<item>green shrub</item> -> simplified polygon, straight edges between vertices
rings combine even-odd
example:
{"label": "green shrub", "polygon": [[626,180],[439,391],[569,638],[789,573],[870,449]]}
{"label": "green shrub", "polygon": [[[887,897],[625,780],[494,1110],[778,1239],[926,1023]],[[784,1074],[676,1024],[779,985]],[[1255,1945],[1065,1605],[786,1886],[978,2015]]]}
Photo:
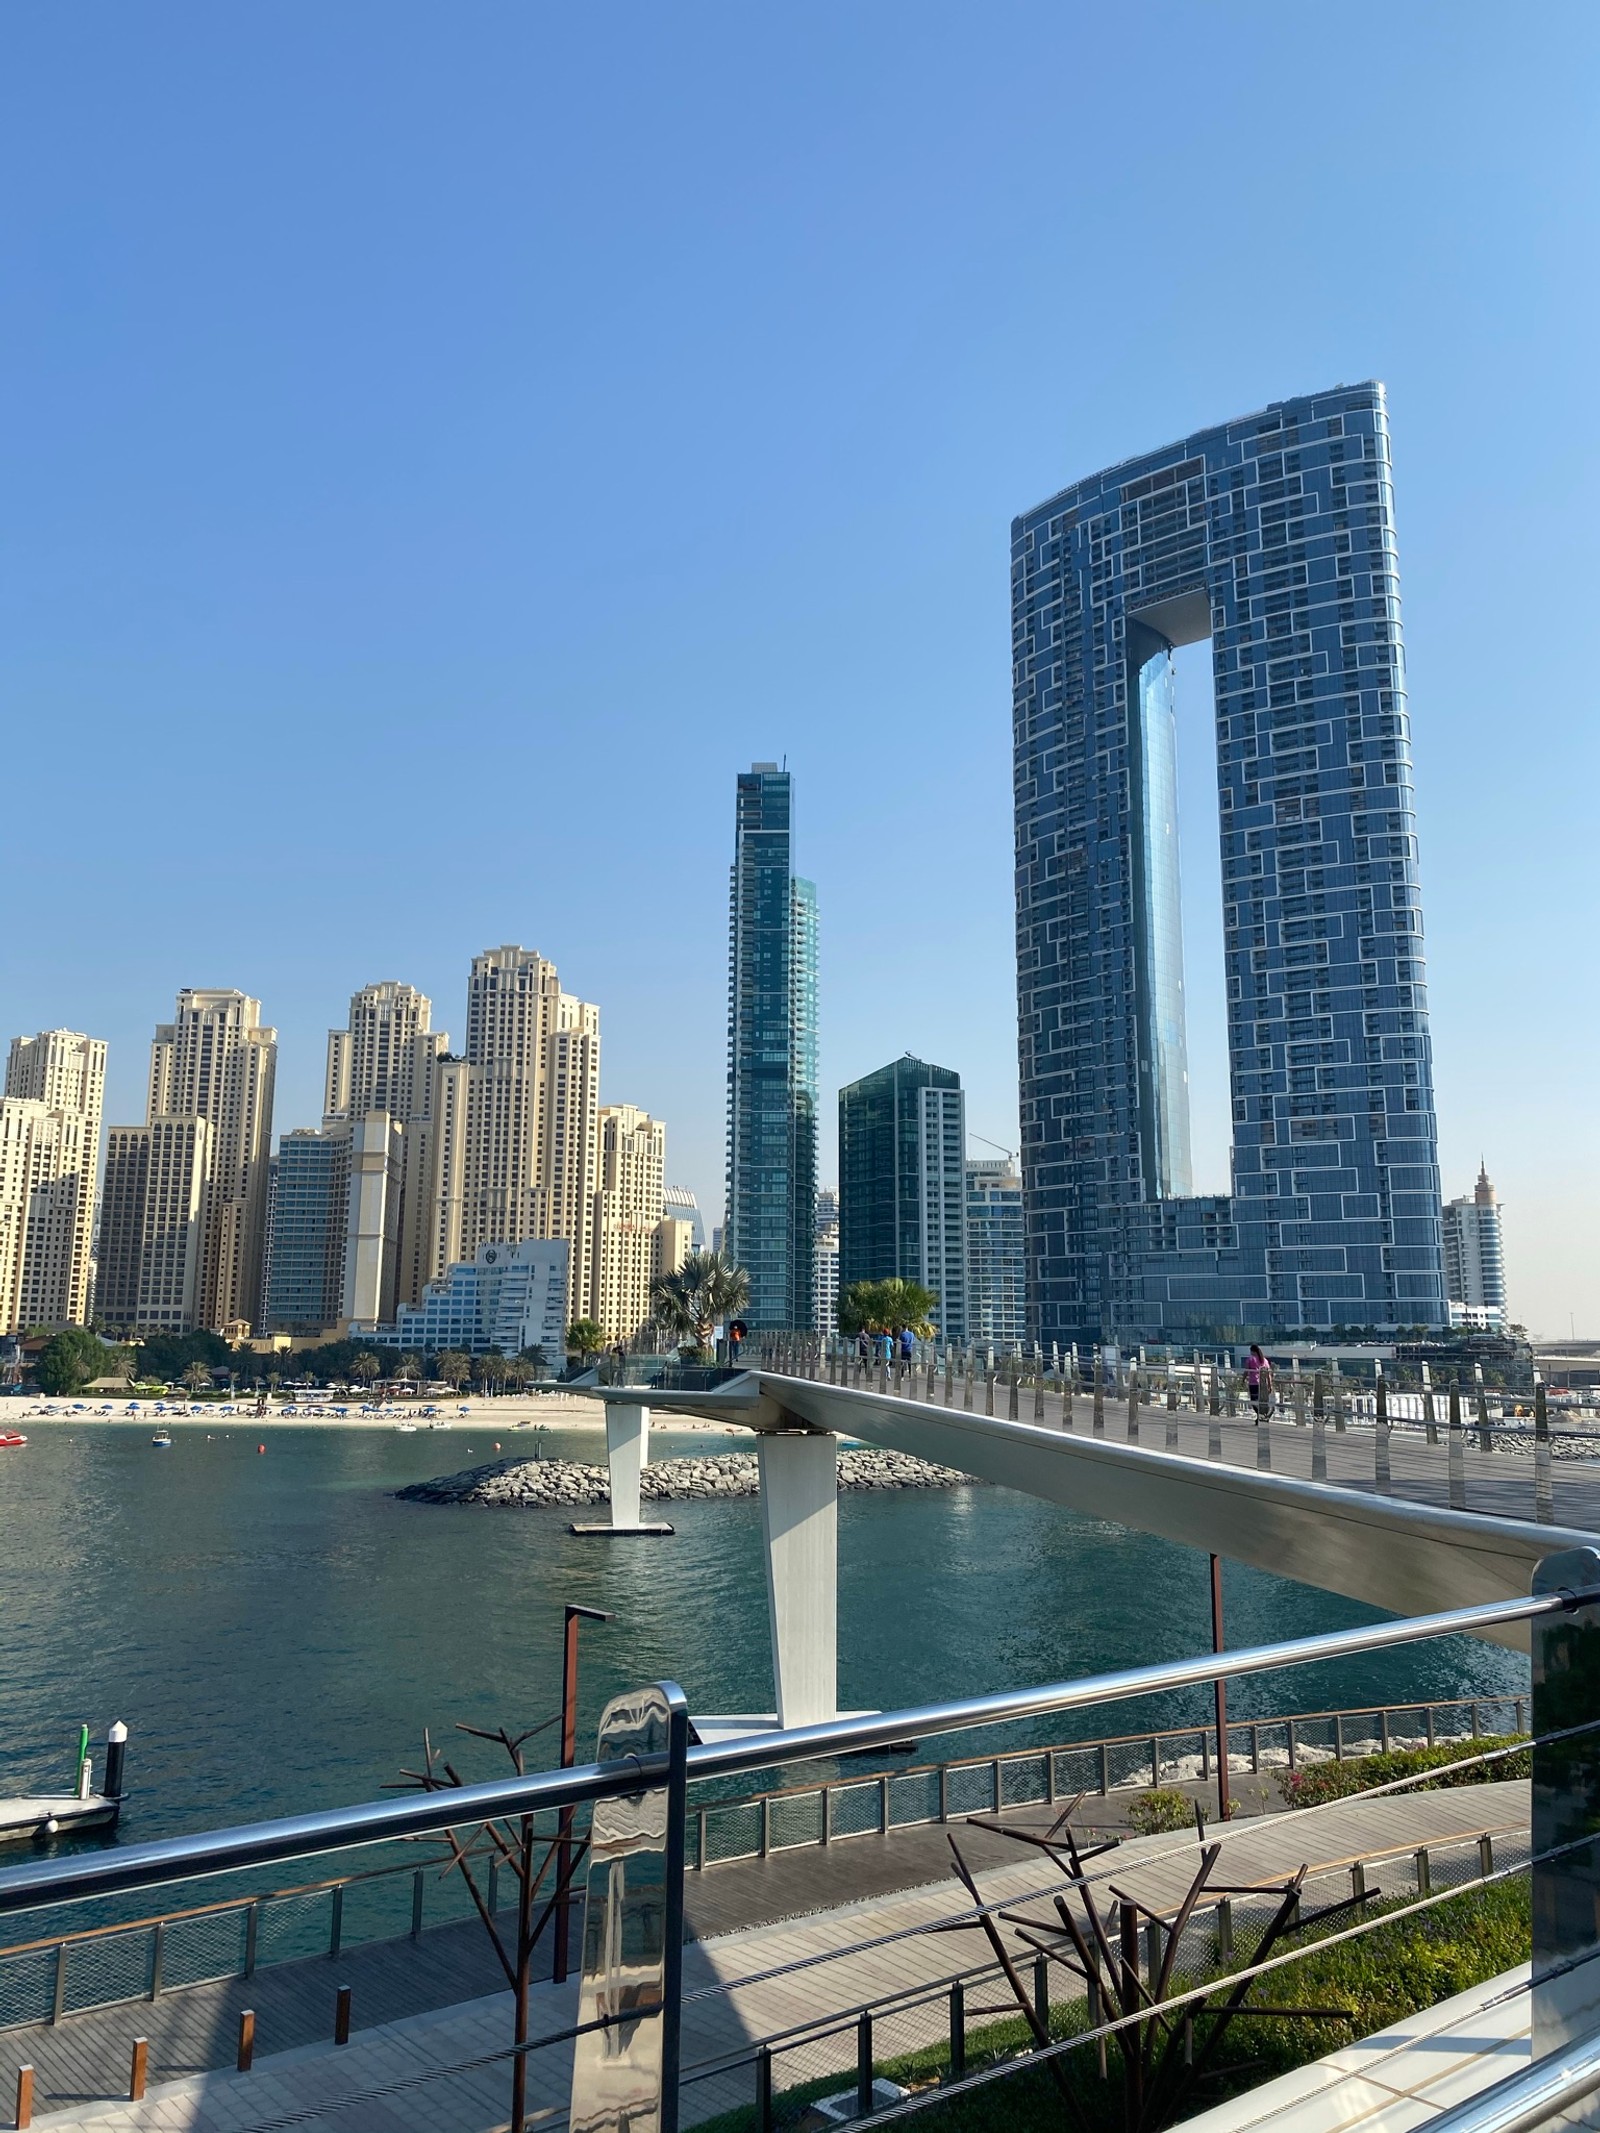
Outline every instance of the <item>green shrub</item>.
{"label": "green shrub", "polygon": [[1140,1834],[1149,1835],[1189,1829],[1194,1826],[1194,1803],[1183,1792],[1174,1788],[1152,1788],[1139,1796],[1129,1809],[1129,1824]]}
{"label": "green shrub", "polygon": [[[1465,1756],[1513,1746],[1528,1736],[1509,1735],[1448,1742],[1413,1750],[1399,1750],[1351,1759],[1327,1762],[1279,1774],[1278,1783],[1286,1804],[1293,1808],[1309,1807],[1349,1796],[1461,1760]],[[1410,1788],[1414,1790],[1445,1789],[1508,1778],[1531,1777],[1531,1748],[1485,1763],[1473,1763]]]}

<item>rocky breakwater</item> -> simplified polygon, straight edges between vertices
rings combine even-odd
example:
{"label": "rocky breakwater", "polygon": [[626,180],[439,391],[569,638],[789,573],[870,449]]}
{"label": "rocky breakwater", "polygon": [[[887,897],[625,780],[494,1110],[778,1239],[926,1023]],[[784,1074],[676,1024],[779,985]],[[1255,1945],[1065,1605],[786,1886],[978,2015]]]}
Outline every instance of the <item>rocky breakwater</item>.
{"label": "rocky breakwater", "polygon": [[[395,1493],[402,1500],[430,1503],[535,1508],[592,1506],[610,1501],[607,1467],[559,1460],[511,1459],[496,1461],[403,1488]],[[658,1502],[756,1496],[759,1492],[758,1462],[754,1453],[675,1458],[646,1466],[641,1477],[641,1499]],[[839,1490],[943,1488],[970,1485],[974,1477],[894,1451],[845,1448],[838,1456]]]}

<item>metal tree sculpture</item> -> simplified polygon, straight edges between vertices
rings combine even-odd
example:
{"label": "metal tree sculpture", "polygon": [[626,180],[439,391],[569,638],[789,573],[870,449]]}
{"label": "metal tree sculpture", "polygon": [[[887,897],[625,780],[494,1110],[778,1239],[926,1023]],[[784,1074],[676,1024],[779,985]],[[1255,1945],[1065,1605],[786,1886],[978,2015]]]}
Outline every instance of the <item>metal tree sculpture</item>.
{"label": "metal tree sculpture", "polygon": [[[587,1848],[587,1839],[566,1829],[546,1839],[536,1836],[532,1815],[483,1822],[463,1841],[456,1828],[440,1833],[450,1853],[443,1870],[460,1874],[514,1996],[515,2018],[510,2133],[523,2133],[526,2103],[528,2001],[534,1949],[554,1916],[566,1927],[566,1896]],[[435,1792],[461,1787],[467,1782],[451,1763],[438,1756],[425,1728],[423,1769],[402,1771],[400,1780],[389,1788]],[[518,1777],[526,1774],[523,1753],[526,1743],[561,1722],[560,1711],[514,1737],[503,1727],[491,1730],[458,1723],[456,1730],[478,1739],[496,1743],[505,1750]],[[515,1935],[504,1934],[488,1893],[499,1867],[507,1866],[518,1884]],[[550,1894],[537,1911],[535,1906],[553,1866],[555,1871]]]}
{"label": "metal tree sculpture", "polygon": [[[1116,1910],[1104,1909],[1085,1870],[1087,1863],[1118,1847],[1115,1840],[1082,1849],[1070,1825],[1082,1794],[1041,1834],[976,1815],[969,1824],[1038,1848],[1057,1866],[1066,1888],[1051,1893],[1053,1916],[985,1901],[953,1835],[949,1840],[957,1873],[977,1915],[932,1928],[938,1932],[982,1931],[1038,2049],[1051,2044],[1047,1981],[1049,1964],[1059,1964],[1084,1983],[1091,2031],[1110,2024],[1123,2063],[1123,2120],[1128,2133],[1157,2133],[1191,2113],[1195,2088],[1211,2071],[1229,2027],[1238,2015],[1348,2020],[1346,2009],[1262,2006],[1248,2000],[1255,1977],[1222,1978],[1203,1994],[1165,2012],[1182,1937],[1200,1901],[1242,1895],[1279,1899],[1252,1955],[1252,1965],[1265,1962],[1285,1937],[1370,1900],[1375,1889],[1307,1915],[1299,1910],[1306,1865],[1284,1880],[1232,1885],[1211,1879],[1222,1846],[1206,1844],[1188,1890],[1173,1910],[1156,1910],[1113,1882],[1105,1884]],[[1072,2126],[1089,2133],[1088,2119],[1059,2053],[1045,2062]],[[1030,1994],[1000,1927],[1004,1924],[1035,1957],[1036,1990]],[[1140,1975],[1141,1932],[1162,1948],[1159,1963],[1151,1956],[1149,1977]],[[1100,2071],[1106,2075],[1106,2038],[1099,2039]]]}

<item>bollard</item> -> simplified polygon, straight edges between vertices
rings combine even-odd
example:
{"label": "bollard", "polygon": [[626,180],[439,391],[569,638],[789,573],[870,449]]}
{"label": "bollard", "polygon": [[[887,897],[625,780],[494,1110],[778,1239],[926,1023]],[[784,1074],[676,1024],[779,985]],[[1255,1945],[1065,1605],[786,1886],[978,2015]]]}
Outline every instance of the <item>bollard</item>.
{"label": "bollard", "polygon": [[32,2065],[26,2063],[19,2066],[17,2073],[16,2092],[15,2126],[23,2133],[32,2125],[34,2070]]}
{"label": "bollard", "polygon": [[1461,1416],[1459,1387],[1452,1383],[1448,1396],[1448,1499],[1450,1508],[1460,1510],[1467,1508],[1464,1456],[1464,1435]]}
{"label": "bollard", "polygon": [[336,1999],[334,2041],[337,2046],[348,2045],[350,2035],[352,1988],[347,1985],[338,1988]]}
{"label": "bollard", "polygon": [[145,2095],[148,2063],[148,2040],[142,2036],[133,2039],[130,2068],[129,2101],[141,2101]]}
{"label": "bollard", "polygon": [[255,2012],[249,2008],[240,2012],[236,2064],[239,2072],[249,2072],[252,2066],[255,2036]]}

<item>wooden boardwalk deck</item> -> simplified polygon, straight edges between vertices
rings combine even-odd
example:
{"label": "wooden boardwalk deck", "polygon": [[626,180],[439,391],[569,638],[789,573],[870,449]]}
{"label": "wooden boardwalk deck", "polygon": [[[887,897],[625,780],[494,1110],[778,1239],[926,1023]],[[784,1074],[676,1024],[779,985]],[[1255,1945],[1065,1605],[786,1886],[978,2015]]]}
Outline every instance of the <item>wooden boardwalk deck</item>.
{"label": "wooden boardwalk deck", "polygon": [[[36,2119],[63,2133],[80,2124],[107,2133],[262,2128],[326,2112],[335,2095],[351,2098],[330,2120],[340,2133],[403,2133],[444,2123],[468,2133],[504,2124],[507,2064],[464,2065],[505,2051],[511,2011],[479,1926],[471,1922],[326,1958],[262,1969],[252,1979],[193,1987],[145,2001],[0,2033],[0,2095],[9,2099],[19,2062],[36,2066]],[[750,2099],[752,2040],[847,2015],[864,2002],[939,1984],[985,1957],[980,1937],[926,1932],[967,1901],[950,1873],[947,1832],[928,1828],[715,1869],[690,1881],[684,2044],[686,2126]],[[1221,1877],[1241,1882],[1285,1874],[1307,1861],[1342,1894],[1353,1859],[1368,1861],[1384,1890],[1410,1888],[1414,1849],[1472,1842],[1488,1831],[1506,1856],[1528,1825],[1527,1783],[1505,1783],[1339,1804],[1312,1815],[1284,1814],[1228,1825]],[[1127,1842],[1097,1869],[1157,1908],[1171,1907],[1187,1886],[1197,1856],[1193,1838],[1158,1837]],[[1056,1879],[1049,1860],[996,1834],[957,1826],[954,1830],[987,1895],[1014,1902],[1036,1895]],[[851,2068],[855,2046],[849,2028],[778,2060],[780,2086]],[[555,2126],[564,2116],[565,2046],[531,2061],[535,2123]],[[882,2056],[934,2040],[944,2032],[942,2001],[879,2023]],[[575,2018],[572,1986],[537,1991],[534,2034],[550,2034]],[[133,2036],[150,2038],[150,2089],[141,2105],[122,2104]],[[257,2069],[244,2077],[231,2070],[240,2007],[258,2012]],[[339,1982],[353,1985],[356,2031],[348,2048],[331,2046],[333,1992]],[[764,1973],[805,1960],[807,1966],[776,1978]],[[862,1947],[889,1934],[910,1934],[886,1946]]]}

